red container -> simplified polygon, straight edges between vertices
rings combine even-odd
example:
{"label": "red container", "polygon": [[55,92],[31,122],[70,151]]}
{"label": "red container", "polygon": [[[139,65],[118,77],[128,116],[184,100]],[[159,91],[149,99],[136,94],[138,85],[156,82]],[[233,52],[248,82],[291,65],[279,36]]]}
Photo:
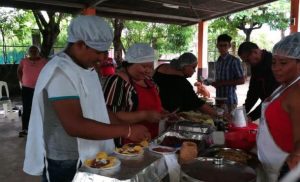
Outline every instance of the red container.
{"label": "red container", "polygon": [[230,132],[235,131],[241,131],[241,130],[245,131],[249,131],[256,130],[258,129],[258,125],[254,123],[250,122],[248,122],[246,127],[236,127],[232,125],[234,124],[229,123],[228,127],[228,131]]}
{"label": "red container", "polygon": [[226,133],[225,134],[225,143],[226,147],[237,149],[240,149],[248,151],[252,149],[256,144],[256,130],[251,131],[247,131],[242,130],[238,131],[234,131]]}

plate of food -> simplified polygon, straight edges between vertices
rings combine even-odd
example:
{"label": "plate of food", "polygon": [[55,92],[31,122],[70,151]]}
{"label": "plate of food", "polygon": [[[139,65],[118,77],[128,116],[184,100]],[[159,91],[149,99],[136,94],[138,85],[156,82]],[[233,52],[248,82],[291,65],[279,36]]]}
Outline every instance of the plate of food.
{"label": "plate of food", "polygon": [[155,153],[162,154],[174,154],[177,150],[176,148],[164,146],[152,146],[148,149],[151,151]]}
{"label": "plate of food", "polygon": [[123,147],[117,148],[115,149],[115,153],[119,155],[133,157],[135,156],[139,156],[143,154],[144,153],[144,149],[142,145],[138,143],[139,144],[133,143],[129,143],[122,146]]}
{"label": "plate of food", "polygon": [[92,159],[88,159],[84,161],[84,166],[85,166],[90,169],[95,170],[111,170],[116,168],[120,166],[121,162],[119,159],[113,156],[108,156],[106,152],[99,152],[96,156],[96,158]]}

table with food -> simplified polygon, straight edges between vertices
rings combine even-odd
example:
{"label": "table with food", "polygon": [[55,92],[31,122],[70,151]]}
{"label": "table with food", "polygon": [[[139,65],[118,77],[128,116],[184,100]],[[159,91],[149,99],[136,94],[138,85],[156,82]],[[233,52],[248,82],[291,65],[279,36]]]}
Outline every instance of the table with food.
{"label": "table with food", "polygon": [[[227,182],[256,181],[256,178],[262,174],[261,166],[254,151],[255,149],[255,138],[257,126],[251,125],[244,127],[237,127],[231,124],[226,124],[226,131],[218,131],[214,120],[207,115],[200,113],[191,111],[178,113],[178,120],[172,121],[172,125],[164,132],[150,141],[144,141],[140,143],[129,143],[115,149],[114,153],[110,154],[101,151],[93,158],[86,160],[75,176],[74,181],[79,182],[106,181],[128,181],[132,182],[143,181],[177,181],[190,182],[188,181]],[[223,143],[218,141],[218,137],[214,135],[221,132],[223,135]]]}

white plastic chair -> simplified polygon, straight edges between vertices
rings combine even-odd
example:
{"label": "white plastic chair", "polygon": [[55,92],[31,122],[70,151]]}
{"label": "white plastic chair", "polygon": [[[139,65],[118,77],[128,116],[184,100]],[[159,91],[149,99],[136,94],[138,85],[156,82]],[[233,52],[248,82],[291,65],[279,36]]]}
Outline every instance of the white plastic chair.
{"label": "white plastic chair", "polygon": [[4,85],[6,92],[8,99],[9,97],[9,92],[7,83],[3,81],[0,81],[0,100],[3,96],[2,92],[2,88]]}
{"label": "white plastic chair", "polygon": [[[2,104],[4,112],[4,117],[7,117],[9,113],[8,112],[9,110],[11,114],[12,112],[12,107],[11,100],[9,98],[9,92],[7,83],[3,81],[0,81],[0,104]],[[5,99],[3,96],[2,90],[4,90],[1,88],[5,87],[6,95]]]}

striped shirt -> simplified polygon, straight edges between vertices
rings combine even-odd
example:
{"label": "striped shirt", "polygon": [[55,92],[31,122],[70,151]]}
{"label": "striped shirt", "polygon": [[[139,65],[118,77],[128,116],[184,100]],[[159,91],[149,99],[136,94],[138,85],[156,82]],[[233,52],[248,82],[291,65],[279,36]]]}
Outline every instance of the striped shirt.
{"label": "striped shirt", "polygon": [[[219,57],[216,63],[216,81],[231,80],[237,80],[241,78],[243,78],[243,69],[240,60],[232,55],[228,54],[224,57]],[[216,90],[216,97],[226,97],[227,99],[227,104],[237,104],[236,86],[234,85],[230,85],[232,86],[225,86],[217,87]]]}
{"label": "striped shirt", "polygon": [[138,105],[138,99],[137,94],[134,88],[131,83],[126,81],[119,76],[117,75],[113,75],[108,77],[104,84],[103,88],[104,92],[104,96],[106,100],[106,104],[109,109],[114,112],[124,111],[128,112],[136,110]]}

